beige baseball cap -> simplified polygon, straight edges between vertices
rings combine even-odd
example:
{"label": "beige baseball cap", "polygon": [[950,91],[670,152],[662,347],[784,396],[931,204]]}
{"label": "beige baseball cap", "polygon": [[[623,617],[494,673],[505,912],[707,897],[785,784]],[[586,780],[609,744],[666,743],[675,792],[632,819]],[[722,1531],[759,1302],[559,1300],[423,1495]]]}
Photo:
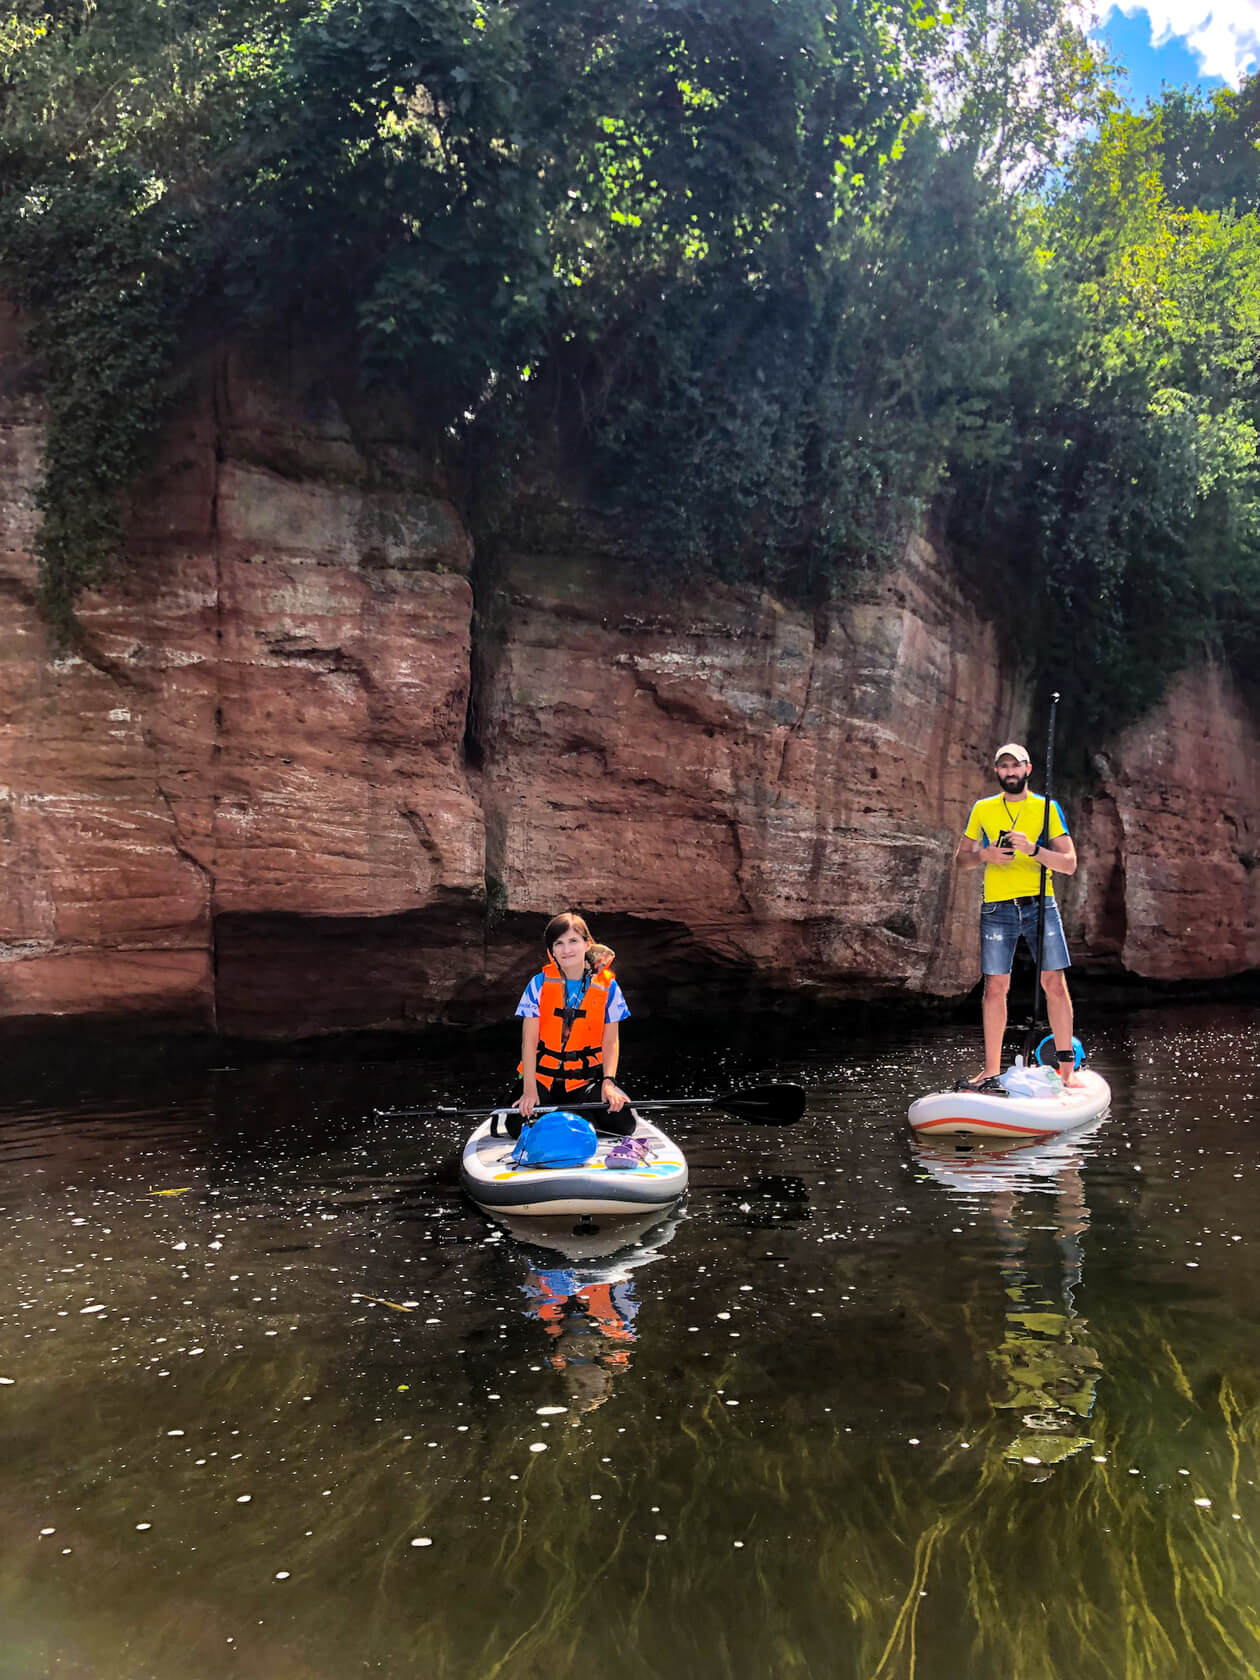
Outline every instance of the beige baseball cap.
{"label": "beige baseball cap", "polygon": [[1016,742],[1008,742],[997,749],[994,755],[994,765],[1003,755],[1008,755],[1023,763],[1031,765],[1030,755],[1024,746]]}

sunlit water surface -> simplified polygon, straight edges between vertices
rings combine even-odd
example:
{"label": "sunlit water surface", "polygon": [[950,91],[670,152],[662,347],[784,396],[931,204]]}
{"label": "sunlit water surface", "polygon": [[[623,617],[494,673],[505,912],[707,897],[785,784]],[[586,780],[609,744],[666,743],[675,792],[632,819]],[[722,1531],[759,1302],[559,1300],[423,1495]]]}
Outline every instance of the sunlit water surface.
{"label": "sunlit water surface", "polygon": [[875,1040],[812,1036],[741,1055],[626,1048],[638,1091],[697,1092],[743,1077],[799,1077],[812,1093],[804,1121],[775,1131],[693,1114],[671,1126],[691,1162],[692,1190],[679,1211],[620,1246],[606,1231],[548,1250],[495,1227],[461,1197],[454,1167],[466,1122],[377,1118],[376,1106],[497,1096],[490,1060],[280,1061],[214,1067],[199,1053],[50,1053],[11,1070],[0,1138],[4,1297],[0,1320],[0,1676],[133,1680],[560,1677],[777,1676],[1007,1680],[1260,1674],[1260,1239],[1257,1235],[1256,1011],[1203,1007],[1102,1017],[1091,1048],[1116,1097],[1104,1124],[1068,1142],[989,1153],[917,1150],[904,1125],[907,1100],[973,1064],[976,1032],[923,1026]]}

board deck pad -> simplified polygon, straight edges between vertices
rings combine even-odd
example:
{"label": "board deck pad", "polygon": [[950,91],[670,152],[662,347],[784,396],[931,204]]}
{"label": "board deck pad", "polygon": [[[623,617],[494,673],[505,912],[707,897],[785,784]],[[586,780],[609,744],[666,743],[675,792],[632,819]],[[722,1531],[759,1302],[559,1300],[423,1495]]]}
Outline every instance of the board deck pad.
{"label": "board deck pad", "polygon": [[687,1188],[688,1169],[679,1146],[641,1114],[636,1114],[634,1136],[648,1144],[648,1156],[637,1166],[617,1169],[606,1166],[607,1157],[622,1139],[619,1135],[598,1134],[596,1154],[583,1166],[549,1167],[513,1167],[511,1159],[517,1143],[505,1134],[506,1110],[479,1124],[465,1145],[460,1168],[460,1183],[474,1202],[487,1211],[541,1216],[560,1214],[646,1212],[670,1207]]}

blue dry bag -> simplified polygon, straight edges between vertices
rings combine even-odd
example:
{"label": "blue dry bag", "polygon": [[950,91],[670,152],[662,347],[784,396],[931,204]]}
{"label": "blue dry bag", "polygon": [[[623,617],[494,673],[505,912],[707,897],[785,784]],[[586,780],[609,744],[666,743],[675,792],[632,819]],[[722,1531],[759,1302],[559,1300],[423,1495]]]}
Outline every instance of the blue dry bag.
{"label": "blue dry bag", "polygon": [[[1034,1053],[1038,1064],[1052,1066],[1056,1066],[1056,1053],[1053,1035],[1048,1033],[1038,1045]],[[1073,1037],[1072,1044],[1074,1055],[1074,1069],[1079,1069],[1086,1059],[1084,1048],[1079,1038]]]}
{"label": "blue dry bag", "polygon": [[561,1111],[550,1111],[542,1114],[524,1129],[511,1158],[513,1166],[546,1167],[552,1168],[581,1166],[596,1154],[598,1137],[589,1122],[579,1116]]}

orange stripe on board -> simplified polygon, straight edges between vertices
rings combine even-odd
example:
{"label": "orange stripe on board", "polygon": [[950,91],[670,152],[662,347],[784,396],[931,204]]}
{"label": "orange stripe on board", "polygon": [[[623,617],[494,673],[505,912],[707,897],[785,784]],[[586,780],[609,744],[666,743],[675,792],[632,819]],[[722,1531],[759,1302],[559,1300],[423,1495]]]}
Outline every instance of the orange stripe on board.
{"label": "orange stripe on board", "polygon": [[[917,1131],[925,1131],[947,1125],[963,1124],[978,1129],[989,1129],[1009,1135],[1015,1135],[1017,1129],[1010,1123],[985,1120],[966,1115],[946,1117],[916,1124],[913,1129]],[[1053,1134],[1036,1131],[1024,1131],[1017,1135],[1034,1137]]]}

